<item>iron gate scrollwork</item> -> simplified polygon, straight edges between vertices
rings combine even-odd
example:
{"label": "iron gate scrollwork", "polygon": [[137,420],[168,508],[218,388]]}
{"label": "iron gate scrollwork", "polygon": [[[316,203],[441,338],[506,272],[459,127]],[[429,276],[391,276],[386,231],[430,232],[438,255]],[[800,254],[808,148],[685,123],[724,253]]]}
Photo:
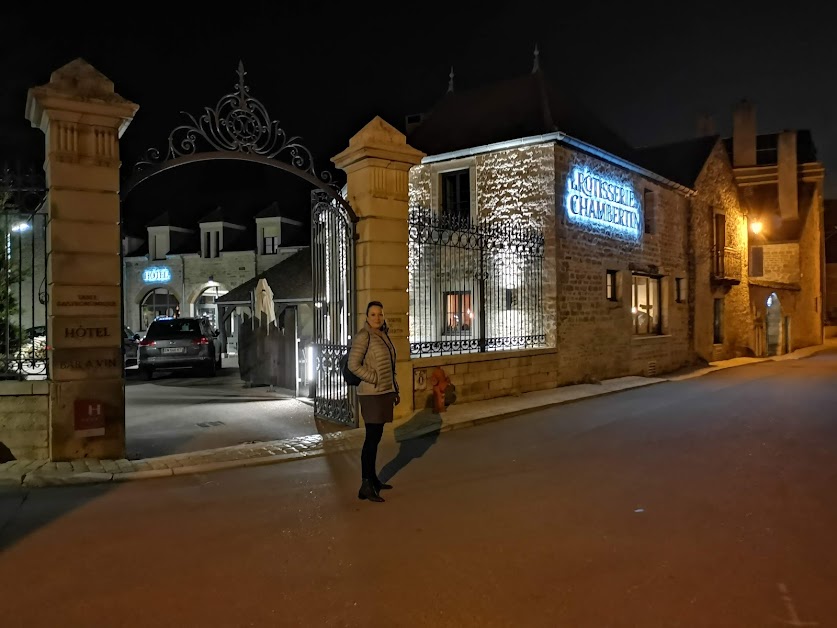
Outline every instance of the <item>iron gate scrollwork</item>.
{"label": "iron gate scrollwork", "polygon": [[354,427],[357,423],[356,391],[345,383],[340,370],[340,360],[349,349],[351,338],[355,331],[354,248],[354,222],[344,207],[318,189],[312,192],[312,213],[311,234],[314,305],[314,341],[316,370],[315,375],[315,416]]}

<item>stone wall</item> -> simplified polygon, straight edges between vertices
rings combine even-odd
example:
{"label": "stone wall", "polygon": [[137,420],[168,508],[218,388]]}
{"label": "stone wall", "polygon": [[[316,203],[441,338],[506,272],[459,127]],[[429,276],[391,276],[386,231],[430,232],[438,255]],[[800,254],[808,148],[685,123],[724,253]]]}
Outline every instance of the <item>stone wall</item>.
{"label": "stone wall", "polygon": [[763,244],[763,275],[760,280],[788,284],[797,284],[800,280],[800,243],[792,242],[777,244]]}
{"label": "stone wall", "polygon": [[455,402],[461,403],[494,398],[553,388],[557,379],[556,351],[552,349],[489,353],[451,356],[414,360],[414,409],[433,407],[433,397],[431,377],[436,367],[441,366],[454,386]]}
{"label": "stone wall", "polygon": [[45,381],[36,382],[0,382],[0,462],[5,461],[10,455],[14,459],[24,460],[49,459],[49,383]]}
{"label": "stone wall", "polygon": [[[747,219],[742,210],[731,164],[727,152],[719,140],[695,183],[696,196],[691,199],[691,232],[693,257],[690,278],[689,304],[693,311],[693,341],[696,354],[705,361],[719,360],[753,354],[753,324],[748,285],[748,244]],[[737,252],[741,259],[741,284],[713,283],[712,276],[714,265],[714,213],[724,213],[726,228],[726,246]],[[714,301],[717,297],[723,300],[723,343],[716,345],[714,341]]]}
{"label": "stone wall", "polygon": [[831,263],[826,265],[826,293],[825,297],[826,307],[826,313],[831,324],[837,326],[837,263]]}
{"label": "stone wall", "polygon": [[815,345],[822,343],[823,300],[822,296],[823,286],[822,249],[823,227],[823,202],[821,184],[800,183],[800,188],[811,186],[816,188],[810,196],[810,207],[800,208],[804,223],[798,249],[799,278],[800,290],[799,301],[791,323],[791,333],[792,349]]}
{"label": "stone wall", "polygon": [[[674,280],[688,277],[688,201],[683,195],[640,176],[594,158],[557,146],[555,151],[556,165],[557,232],[558,338],[558,385],[629,375],[671,371],[691,361],[688,303],[675,303]],[[583,223],[571,221],[564,200],[569,187],[568,181],[575,167],[585,168],[632,188],[641,200],[646,190],[654,197],[651,233],[644,233],[643,224],[646,208],[641,208],[638,237],[603,227],[601,223]],[[662,276],[662,335],[641,337],[633,334],[632,299],[632,275],[633,271]],[[606,300],[606,276],[608,270],[617,271],[617,300]]]}

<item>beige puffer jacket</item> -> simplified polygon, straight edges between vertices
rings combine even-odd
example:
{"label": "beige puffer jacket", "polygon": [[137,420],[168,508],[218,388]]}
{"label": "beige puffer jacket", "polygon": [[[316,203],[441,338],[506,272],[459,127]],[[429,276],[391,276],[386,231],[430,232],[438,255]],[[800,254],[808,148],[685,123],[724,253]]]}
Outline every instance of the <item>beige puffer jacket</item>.
{"label": "beige puffer jacket", "polygon": [[363,380],[358,387],[358,395],[380,395],[399,391],[394,373],[395,353],[394,347],[385,333],[375,333],[366,322],[363,328],[356,335],[353,340],[348,359],[348,368]]}

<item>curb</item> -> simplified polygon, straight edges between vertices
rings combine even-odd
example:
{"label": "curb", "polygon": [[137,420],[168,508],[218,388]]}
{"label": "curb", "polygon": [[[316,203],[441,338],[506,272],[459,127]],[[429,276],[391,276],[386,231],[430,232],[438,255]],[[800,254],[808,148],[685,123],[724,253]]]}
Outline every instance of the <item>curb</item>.
{"label": "curb", "polygon": [[[206,473],[217,471],[284,463],[303,459],[320,457],[338,452],[359,450],[362,446],[361,437],[351,437],[352,430],[347,430],[348,436],[335,441],[324,441],[320,449],[201,463],[158,469],[112,473],[90,472],[68,473],[36,470],[17,474],[13,472],[0,478],[0,487],[10,486],[31,488],[127,482]],[[417,428],[405,437],[396,438],[395,430],[409,422],[409,418],[399,425],[394,424],[389,434],[397,444],[401,442],[436,432],[441,433],[478,426],[589,399],[607,396],[665,383],[677,382],[704,376],[719,371],[769,362],[804,359],[834,347],[822,345],[817,349],[795,357],[775,356],[748,363],[704,369],[688,375],[668,378],[664,377],[622,388],[513,410],[493,415],[449,423],[442,422],[441,426],[427,429]]]}

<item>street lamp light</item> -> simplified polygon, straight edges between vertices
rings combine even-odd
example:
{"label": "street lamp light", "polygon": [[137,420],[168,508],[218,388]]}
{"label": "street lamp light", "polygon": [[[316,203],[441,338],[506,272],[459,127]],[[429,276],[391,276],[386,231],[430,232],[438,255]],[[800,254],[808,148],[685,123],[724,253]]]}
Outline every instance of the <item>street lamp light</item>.
{"label": "street lamp light", "polygon": [[761,222],[759,221],[755,221],[751,223],[751,230],[754,234],[758,235],[762,230],[763,226]]}
{"label": "street lamp light", "polygon": [[20,233],[21,232],[27,231],[31,228],[31,224],[24,222],[16,224],[11,227],[11,231]]}

